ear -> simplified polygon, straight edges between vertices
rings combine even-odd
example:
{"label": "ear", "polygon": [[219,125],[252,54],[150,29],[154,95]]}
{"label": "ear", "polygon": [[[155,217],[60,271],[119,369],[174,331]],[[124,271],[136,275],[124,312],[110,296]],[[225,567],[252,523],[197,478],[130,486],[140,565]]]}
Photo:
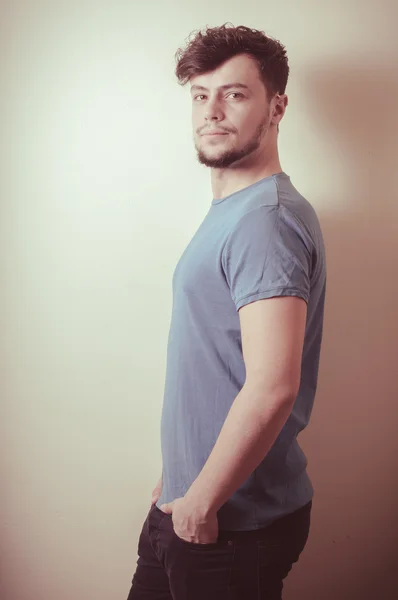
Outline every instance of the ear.
{"label": "ear", "polygon": [[283,117],[285,113],[288,103],[288,96],[285,94],[282,95],[276,94],[272,100],[272,108],[271,106],[272,113],[271,124],[275,125],[279,125],[279,124]]}

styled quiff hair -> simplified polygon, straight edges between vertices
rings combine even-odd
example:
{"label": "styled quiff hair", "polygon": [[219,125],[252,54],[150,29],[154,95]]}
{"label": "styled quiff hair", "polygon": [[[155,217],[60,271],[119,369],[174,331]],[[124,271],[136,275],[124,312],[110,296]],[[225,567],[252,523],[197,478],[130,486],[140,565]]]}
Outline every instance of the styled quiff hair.
{"label": "styled quiff hair", "polygon": [[244,26],[228,27],[226,22],[223,26],[211,28],[207,26],[204,30],[192,32],[188,38],[187,46],[176,51],[175,58],[177,63],[175,72],[180,85],[184,85],[194,77],[212,71],[234,56],[241,54],[248,54],[255,60],[258,66],[260,75],[270,100],[275,94],[285,94],[289,71],[288,60],[285,47],[278,41],[268,36],[264,32]]}

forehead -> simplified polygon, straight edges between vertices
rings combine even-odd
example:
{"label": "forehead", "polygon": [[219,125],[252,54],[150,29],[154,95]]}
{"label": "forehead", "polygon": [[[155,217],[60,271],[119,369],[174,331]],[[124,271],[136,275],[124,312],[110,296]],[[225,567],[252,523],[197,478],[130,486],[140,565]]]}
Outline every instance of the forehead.
{"label": "forehead", "polygon": [[253,90],[262,85],[259,72],[258,66],[256,62],[251,56],[241,54],[233,57],[225,62],[216,69],[210,72],[195,76],[190,80],[191,90],[207,88],[209,90],[234,83],[239,83],[245,85]]}

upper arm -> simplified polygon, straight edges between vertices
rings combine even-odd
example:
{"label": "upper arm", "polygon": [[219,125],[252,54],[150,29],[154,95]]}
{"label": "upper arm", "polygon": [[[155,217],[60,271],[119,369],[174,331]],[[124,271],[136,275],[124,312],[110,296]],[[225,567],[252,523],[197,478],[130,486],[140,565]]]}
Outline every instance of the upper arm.
{"label": "upper arm", "polygon": [[265,396],[283,401],[294,401],[298,392],[301,376],[301,365],[307,314],[307,304],[302,298],[291,296],[262,299],[245,305],[239,311],[241,331],[243,356],[246,369],[246,384],[250,384],[263,391]]}
{"label": "upper arm", "polygon": [[270,396],[295,400],[300,385],[302,356],[307,314],[307,304],[310,298],[312,263],[312,242],[305,229],[287,210],[279,206],[262,206],[244,215],[237,224],[224,249],[223,264],[232,299],[239,314],[241,330],[243,356],[246,368],[246,382],[260,387],[260,391]]}

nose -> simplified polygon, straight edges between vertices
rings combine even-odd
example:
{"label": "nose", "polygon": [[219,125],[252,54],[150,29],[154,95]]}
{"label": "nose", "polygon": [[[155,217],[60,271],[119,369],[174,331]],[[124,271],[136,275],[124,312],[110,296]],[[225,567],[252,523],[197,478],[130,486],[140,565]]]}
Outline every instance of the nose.
{"label": "nose", "polygon": [[222,120],[222,113],[221,108],[218,102],[214,101],[208,103],[206,109],[205,114],[205,118],[206,122],[218,121]]}

